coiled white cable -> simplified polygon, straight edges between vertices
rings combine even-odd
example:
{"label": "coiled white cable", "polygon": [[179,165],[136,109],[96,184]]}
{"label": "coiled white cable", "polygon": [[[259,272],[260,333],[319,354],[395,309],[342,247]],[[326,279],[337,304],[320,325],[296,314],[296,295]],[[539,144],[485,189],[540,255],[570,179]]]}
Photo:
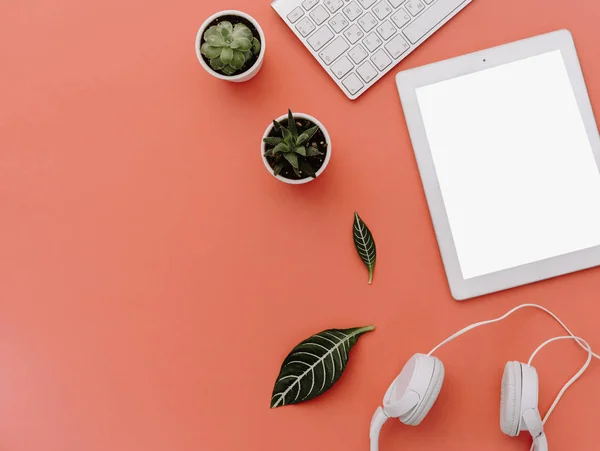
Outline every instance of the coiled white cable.
{"label": "coiled white cable", "polygon": [[[540,345],[532,354],[528,361],[528,365],[531,365],[531,363],[539,351],[550,343],[560,340],[571,339],[575,341],[587,350],[588,356],[586,361],[576,374],[564,385],[554,400],[544,417],[542,423],[545,424],[558,403],[566,391],[585,371],[588,367],[592,359],[593,353],[589,344],[583,338],[572,336],[559,336],[550,339]],[[534,444],[532,444],[530,450],[531,451],[534,449]]]}
{"label": "coiled white cable", "polygon": [[[504,320],[513,313],[523,308],[530,307],[539,309],[547,313],[559,323],[571,337],[576,337],[567,326],[553,313],[549,310],[537,304],[523,304],[514,308],[505,314],[497,318],[476,323],[473,324],[466,327],[452,335],[433,348],[427,355],[431,355],[442,346],[469,331],[481,326],[490,324]],[[591,352],[592,356],[600,360],[600,355]],[[584,345],[580,341],[576,341],[583,349],[587,351]]]}

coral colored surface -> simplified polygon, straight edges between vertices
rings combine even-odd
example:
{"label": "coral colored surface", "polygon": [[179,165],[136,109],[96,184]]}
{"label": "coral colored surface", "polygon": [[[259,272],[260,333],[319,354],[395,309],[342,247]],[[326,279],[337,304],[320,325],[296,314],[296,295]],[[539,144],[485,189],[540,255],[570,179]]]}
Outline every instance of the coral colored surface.
{"label": "coral colored surface", "polygon": [[[8,0],[0,3],[0,443],[1,451],[251,451],[367,450],[369,421],[388,384],[413,352],[428,352],[436,343],[465,324],[497,315],[522,302],[542,302],[600,350],[600,269],[593,269],[460,304],[450,297],[394,81],[394,70],[355,103],[347,100],[264,0],[193,1],[189,0]],[[420,427],[410,428],[391,421],[383,428],[381,450],[528,450],[528,437],[505,438],[498,427],[499,384],[506,360],[527,358],[540,342],[562,330],[540,311],[522,311],[506,322],[476,331],[439,351],[448,375],[436,406]],[[594,107],[600,111],[599,3],[589,0],[477,0],[399,66],[404,69],[565,27],[573,31]],[[320,329],[372,324],[378,329],[360,338],[344,376],[328,394],[303,405],[269,410],[269,398],[280,363],[294,344]],[[259,19],[269,42],[262,72],[247,85],[231,85],[208,76],[197,62],[193,44],[198,25],[209,15],[222,7],[242,9]],[[286,186],[268,175],[259,156],[259,140],[267,124],[288,108],[316,115],[327,127],[333,139],[333,158],[322,178],[305,186]],[[586,375],[567,394],[546,426],[552,450],[597,449],[600,396],[600,365],[595,361]],[[543,351],[535,363],[540,371],[542,412],[586,357],[573,343],[563,342]],[[352,213],[356,209],[372,229],[379,249],[374,285],[367,286],[367,272],[354,251],[351,235]]]}

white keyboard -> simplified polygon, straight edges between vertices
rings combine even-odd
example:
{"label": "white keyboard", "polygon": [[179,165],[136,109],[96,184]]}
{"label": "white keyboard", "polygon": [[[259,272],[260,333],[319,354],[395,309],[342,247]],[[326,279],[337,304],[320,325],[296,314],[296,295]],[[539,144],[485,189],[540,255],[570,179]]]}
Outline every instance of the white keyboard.
{"label": "white keyboard", "polygon": [[430,36],[473,0],[274,0],[272,6],[349,98],[353,100],[357,98]]}

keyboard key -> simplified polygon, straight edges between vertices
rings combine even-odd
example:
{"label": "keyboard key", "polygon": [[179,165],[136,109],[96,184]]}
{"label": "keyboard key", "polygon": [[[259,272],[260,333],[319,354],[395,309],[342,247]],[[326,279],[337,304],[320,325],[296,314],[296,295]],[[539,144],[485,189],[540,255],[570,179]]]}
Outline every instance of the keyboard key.
{"label": "keyboard key", "polygon": [[333,32],[325,25],[316,32],[307,40],[308,44],[316,51],[320,49],[331,40],[334,36]]}
{"label": "keyboard key", "polygon": [[391,37],[396,33],[396,30],[389,20],[387,20],[381,24],[377,29],[377,31],[381,37],[385,40],[387,40]]}
{"label": "keyboard key", "polygon": [[381,48],[378,52],[371,56],[371,60],[380,71],[383,71],[386,67],[390,65],[392,61],[385,51]]}
{"label": "keyboard key", "polygon": [[432,4],[426,12],[406,27],[403,31],[405,35],[411,43],[415,44],[434,28],[438,26],[442,21],[452,13],[460,6],[464,4],[466,0],[438,0],[433,4]]}
{"label": "keyboard key", "polygon": [[[389,1],[392,6],[392,7],[397,8],[407,0],[389,0]],[[429,0],[431,1],[433,0]]]}
{"label": "keyboard key", "polygon": [[352,72],[342,83],[351,95],[355,94],[362,89],[364,85],[357,76],[353,73]]}
{"label": "keyboard key", "polygon": [[343,33],[351,44],[353,44],[359,41],[364,35],[364,34],[360,28],[355,24],[354,24]]}
{"label": "keyboard key", "polygon": [[325,0],[324,3],[331,13],[335,13],[338,10],[344,5],[344,1],[342,0]]}
{"label": "keyboard key", "polygon": [[365,9],[367,9],[371,7],[377,0],[358,0],[361,6]]}
{"label": "keyboard key", "polygon": [[302,3],[302,7],[307,11],[311,9],[318,4],[319,0],[304,0]]}
{"label": "keyboard key", "polygon": [[347,50],[349,46],[345,39],[341,36],[338,36],[329,46],[319,53],[320,58],[328,65],[332,63]]}
{"label": "keyboard key", "polygon": [[296,7],[287,17],[290,22],[294,23],[298,20],[304,15],[304,11],[299,7]]}
{"label": "keyboard key", "polygon": [[362,11],[356,1],[352,1],[352,2],[347,5],[347,6],[343,8],[343,11],[346,16],[350,21],[354,21],[357,18],[362,14]]}
{"label": "keyboard key", "polygon": [[363,80],[367,83],[368,83],[375,78],[378,74],[377,70],[375,69],[371,63],[367,61],[357,69],[357,72]]}
{"label": "keyboard key", "polygon": [[384,19],[392,12],[392,8],[390,4],[385,0],[383,0],[373,7],[373,11],[380,21]]}
{"label": "keyboard key", "polygon": [[424,0],[426,4],[429,4],[433,3],[434,0]]}
{"label": "keyboard key", "polygon": [[322,5],[318,5],[317,7],[313,9],[310,13],[310,17],[314,20],[317,25],[320,25],[328,19],[330,15]]}
{"label": "keyboard key", "polygon": [[425,7],[421,0],[408,0],[408,1],[405,6],[412,16],[416,16],[423,11]]}
{"label": "keyboard key", "polygon": [[316,27],[314,24],[308,17],[304,17],[296,24],[296,28],[303,37],[306,37],[316,29]]}
{"label": "keyboard key", "polygon": [[384,46],[385,48],[390,54],[394,59],[398,59],[404,53],[409,50],[410,46],[406,41],[401,35],[397,35]]}
{"label": "keyboard key", "polygon": [[354,62],[356,64],[360,63],[362,61],[368,56],[367,52],[362,45],[358,44],[358,45],[349,51],[348,54]]}
{"label": "keyboard key", "polygon": [[401,8],[400,10],[393,15],[392,15],[391,19],[393,20],[397,27],[401,28],[405,26],[406,24],[410,22],[411,18],[410,17],[404,8]]}
{"label": "keyboard key", "polygon": [[345,17],[340,14],[336,14],[329,22],[329,24],[334,31],[335,33],[339,33],[345,29],[348,25],[349,23]]}
{"label": "keyboard key", "polygon": [[364,31],[367,32],[371,31],[377,24],[377,21],[373,15],[369,12],[366,13],[366,14],[361,17],[358,21],[359,24]]}
{"label": "keyboard key", "polygon": [[349,59],[345,56],[342,56],[339,60],[332,65],[331,70],[336,76],[339,80],[343,77],[353,69],[353,65]]}
{"label": "keyboard key", "polygon": [[380,45],[381,47],[382,42],[381,38],[376,35],[375,33],[372,33],[366,37],[363,41],[363,43],[370,52],[372,52],[378,48]]}

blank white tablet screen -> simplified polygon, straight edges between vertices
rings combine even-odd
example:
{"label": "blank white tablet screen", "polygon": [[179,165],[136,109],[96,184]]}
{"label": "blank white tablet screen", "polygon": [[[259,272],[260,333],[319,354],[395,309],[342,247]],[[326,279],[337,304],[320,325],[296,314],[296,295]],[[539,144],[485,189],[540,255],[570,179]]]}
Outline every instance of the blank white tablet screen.
{"label": "blank white tablet screen", "polygon": [[419,88],[416,92],[463,277],[468,279],[600,245],[600,176],[560,50],[537,56]]}

